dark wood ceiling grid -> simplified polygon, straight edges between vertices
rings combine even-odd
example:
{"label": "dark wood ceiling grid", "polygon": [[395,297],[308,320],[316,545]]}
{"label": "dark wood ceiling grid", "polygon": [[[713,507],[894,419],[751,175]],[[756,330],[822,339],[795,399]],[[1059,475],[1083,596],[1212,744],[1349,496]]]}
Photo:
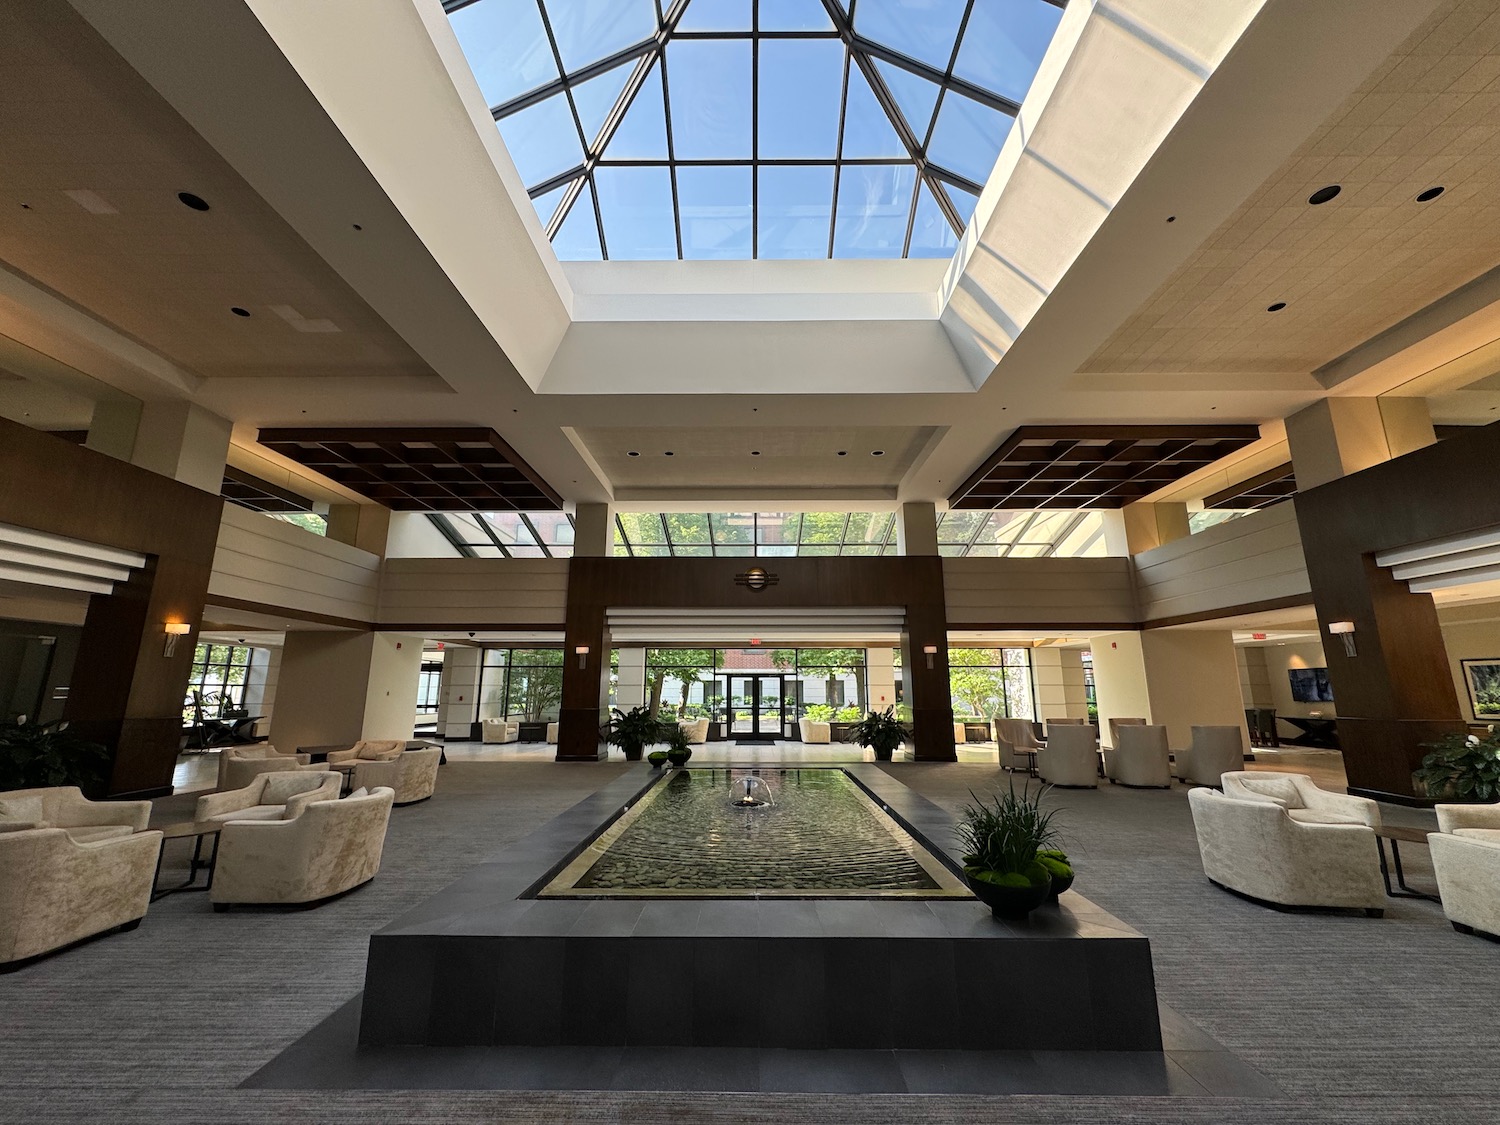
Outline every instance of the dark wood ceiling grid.
{"label": "dark wood ceiling grid", "polygon": [[1047,509],[1118,508],[1145,497],[1259,439],[1257,426],[1034,426],[1017,428],[949,499],[950,509]]}
{"label": "dark wood ceiling grid", "polygon": [[443,512],[466,511],[560,511],[563,499],[492,429],[477,428],[271,429],[259,431],[260,444],[394,510]]}
{"label": "dark wood ceiling grid", "polygon": [[226,466],[221,487],[221,494],[227,501],[252,510],[264,513],[306,513],[315,510],[312,501],[293,492],[232,466]]}
{"label": "dark wood ceiling grid", "polygon": [[1205,497],[1203,506],[1208,509],[1258,509],[1267,507],[1292,497],[1297,491],[1293,467],[1289,461],[1262,473]]}

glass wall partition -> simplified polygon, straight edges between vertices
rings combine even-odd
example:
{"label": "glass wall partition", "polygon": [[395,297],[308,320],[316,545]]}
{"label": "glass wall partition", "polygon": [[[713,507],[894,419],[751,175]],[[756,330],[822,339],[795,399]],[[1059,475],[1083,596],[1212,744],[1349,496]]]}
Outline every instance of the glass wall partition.
{"label": "glass wall partition", "polygon": [[484,653],[480,690],[479,719],[502,719],[519,722],[542,723],[557,721],[562,693],[563,653],[561,649],[487,648]]}
{"label": "glass wall partition", "polygon": [[956,721],[988,722],[997,717],[1035,719],[1036,711],[1029,648],[949,648],[951,702]]}
{"label": "glass wall partition", "polygon": [[201,700],[204,718],[213,719],[226,717],[243,711],[248,672],[252,661],[252,649],[246,646],[211,644],[197,644],[195,648],[192,669],[183,709],[184,723],[196,722],[195,697]]}

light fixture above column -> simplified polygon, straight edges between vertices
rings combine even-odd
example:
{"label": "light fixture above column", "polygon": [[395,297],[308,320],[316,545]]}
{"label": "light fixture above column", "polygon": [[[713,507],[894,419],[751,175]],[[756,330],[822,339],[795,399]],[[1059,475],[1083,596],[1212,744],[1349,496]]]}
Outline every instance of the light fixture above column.
{"label": "light fixture above column", "polygon": [[192,627],[189,623],[173,622],[166,622],[163,627],[165,636],[163,655],[167,659],[174,656],[179,638],[191,633]]}
{"label": "light fixture above column", "polygon": [[1355,625],[1353,621],[1343,620],[1329,623],[1327,627],[1330,634],[1339,636],[1343,643],[1345,655],[1352,658],[1356,656]]}

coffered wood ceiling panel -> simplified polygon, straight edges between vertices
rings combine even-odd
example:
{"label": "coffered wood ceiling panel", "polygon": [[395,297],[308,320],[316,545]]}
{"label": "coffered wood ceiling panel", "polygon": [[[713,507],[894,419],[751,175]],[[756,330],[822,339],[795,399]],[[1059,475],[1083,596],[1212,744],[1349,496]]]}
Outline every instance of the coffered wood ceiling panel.
{"label": "coffered wood ceiling panel", "polygon": [[576,431],[576,435],[617,488],[637,489],[708,486],[799,489],[836,487],[895,488],[937,432],[934,427],[858,426],[813,426],[799,427],[746,426],[728,427],[590,428]]}
{"label": "coffered wood ceiling panel", "polygon": [[[1,262],[197,374],[205,377],[431,375],[430,369],[158,94],[62,0],[29,0],[0,6],[0,255]],[[187,191],[209,202],[210,211],[190,210],[177,197]]]}
{"label": "coffered wood ceiling panel", "polygon": [[1147,496],[1259,439],[1257,426],[1031,426],[1018,428],[949,499],[950,509],[1047,509],[1118,508]]}
{"label": "coffered wood ceiling panel", "polygon": [[562,499],[495,431],[482,428],[432,428],[428,429],[267,429],[259,432],[260,444],[392,509],[406,511],[540,511],[561,509]]}
{"label": "coffered wood ceiling panel", "polygon": [[1257,509],[1270,506],[1294,495],[1297,489],[1292,464],[1287,462],[1204,498],[1204,507],[1210,509]]}
{"label": "coffered wood ceiling panel", "polygon": [[[1082,370],[1103,373],[1310,372],[1500,263],[1500,7],[1492,0],[1453,0],[1443,5],[1311,136],[1087,362]],[[1313,207],[1307,200],[1315,191],[1336,183],[1342,191],[1330,201]],[[1423,204],[1415,196],[1437,185],[1446,191]],[[1274,314],[1266,310],[1280,301],[1287,306]],[[1180,205],[1192,207],[1190,191]]]}

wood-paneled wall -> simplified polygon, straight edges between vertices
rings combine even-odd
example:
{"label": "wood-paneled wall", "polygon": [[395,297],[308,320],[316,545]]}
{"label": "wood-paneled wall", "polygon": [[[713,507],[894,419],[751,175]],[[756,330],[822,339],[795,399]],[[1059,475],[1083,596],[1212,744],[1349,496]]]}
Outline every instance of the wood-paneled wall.
{"label": "wood-paneled wall", "polygon": [[950,626],[1006,624],[1009,628],[1036,625],[1044,627],[1109,625],[1132,626],[1137,620],[1129,559],[1121,558],[1015,559],[1006,558],[943,558],[942,565],[947,617]]}
{"label": "wood-paneled wall", "polygon": [[568,594],[568,560],[548,559],[396,558],[385,562],[379,604],[379,619],[383,625],[394,627],[416,624],[473,628],[477,626],[536,625],[564,626]]}

